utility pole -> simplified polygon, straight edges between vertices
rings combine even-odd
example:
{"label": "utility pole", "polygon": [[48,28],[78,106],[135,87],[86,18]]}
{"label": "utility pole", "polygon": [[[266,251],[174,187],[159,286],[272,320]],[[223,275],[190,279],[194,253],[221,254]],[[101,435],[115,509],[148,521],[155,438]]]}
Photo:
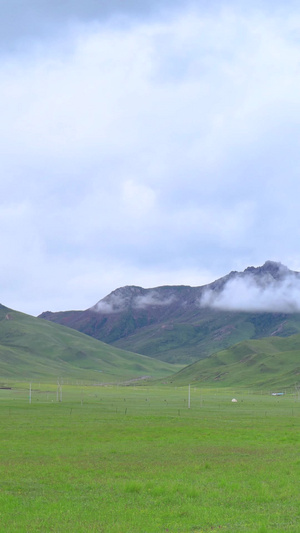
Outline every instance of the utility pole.
{"label": "utility pole", "polygon": [[62,391],[63,379],[58,378],[57,381],[57,403],[58,401],[62,402]]}

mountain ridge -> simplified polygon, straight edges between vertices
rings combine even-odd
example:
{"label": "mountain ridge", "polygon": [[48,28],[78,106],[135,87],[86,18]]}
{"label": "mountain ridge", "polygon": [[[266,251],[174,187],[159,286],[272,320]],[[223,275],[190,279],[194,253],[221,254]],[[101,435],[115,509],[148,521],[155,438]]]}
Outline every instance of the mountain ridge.
{"label": "mountain ridge", "polygon": [[[248,267],[242,272],[234,271],[206,285],[195,287],[187,285],[168,285],[147,289],[133,285],[118,288],[85,311],[69,311],[54,313],[48,312],[42,313],[39,317],[73,328],[114,346],[174,363],[188,364],[241,341],[253,338],[276,335],[288,336],[300,332],[300,287],[300,273],[292,271],[280,263],[273,261],[266,261],[261,267]],[[246,305],[252,290],[255,296],[250,302],[251,306],[250,310],[234,308],[234,295],[238,303],[243,295]],[[288,302],[287,294],[292,296],[294,283],[298,287],[299,281],[299,301]],[[280,305],[280,290],[284,292],[279,312],[274,305]],[[265,301],[259,301],[262,295]],[[274,301],[275,295],[278,301]]]}

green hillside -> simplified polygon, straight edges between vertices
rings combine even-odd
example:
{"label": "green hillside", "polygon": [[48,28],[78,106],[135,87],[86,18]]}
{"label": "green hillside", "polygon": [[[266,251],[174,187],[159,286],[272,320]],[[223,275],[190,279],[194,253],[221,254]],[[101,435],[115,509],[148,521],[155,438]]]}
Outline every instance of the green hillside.
{"label": "green hillside", "polygon": [[111,343],[116,347],[140,353],[172,363],[189,364],[206,357],[220,350],[226,349],[235,344],[250,339],[256,339],[274,335],[284,337],[294,334],[300,333],[300,314],[289,315],[280,313],[253,313],[220,311],[208,308],[206,309],[197,309],[193,314],[182,316],[173,316],[162,323],[151,325],[138,329],[132,334]]}
{"label": "green hillside", "polygon": [[300,334],[286,338],[274,337],[257,340],[250,340],[239,343],[230,348],[216,353],[205,359],[188,366],[171,378],[172,384],[181,385],[192,384],[222,386],[280,387],[287,386],[293,386],[300,382]]}
{"label": "green hillside", "polygon": [[[300,332],[300,314],[238,312],[217,310],[209,308],[200,308],[191,304],[183,306],[178,295],[178,300],[163,309],[159,307],[154,307],[146,311],[142,309],[128,309],[119,313],[115,313],[105,316],[93,310],[81,311],[72,311],[57,313],[44,313],[39,317],[49,321],[67,326],[121,349],[149,356],[169,363],[190,364],[244,340],[261,338],[272,336],[286,337]],[[172,288],[173,293],[177,293],[177,288]],[[181,287],[178,294],[182,293]]]}
{"label": "green hillside", "polygon": [[0,378],[23,379],[45,379],[61,377],[95,381],[100,382],[110,382],[123,381],[140,378],[145,376],[162,377],[171,374],[179,368],[166,363],[110,346],[72,329],[8,309],[0,304]]}

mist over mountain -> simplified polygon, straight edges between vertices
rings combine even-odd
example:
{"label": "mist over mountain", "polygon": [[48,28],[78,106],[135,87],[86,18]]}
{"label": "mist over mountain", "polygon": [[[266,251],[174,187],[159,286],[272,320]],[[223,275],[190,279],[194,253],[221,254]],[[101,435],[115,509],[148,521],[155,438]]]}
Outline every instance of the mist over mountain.
{"label": "mist over mountain", "polygon": [[300,276],[298,272],[291,271],[285,266],[280,263],[276,263],[268,260],[262,267],[248,267],[243,273],[233,272],[230,274],[221,288],[208,287],[203,293],[200,304],[204,307],[234,311],[257,312],[296,313],[300,312]]}
{"label": "mist over mountain", "polygon": [[300,274],[277,262],[267,261],[264,265],[257,267],[248,267],[242,272],[233,272],[207,285],[198,287],[183,286],[166,286],[147,289],[135,286],[126,286],[117,289],[85,311],[70,311],[55,313],[45,312],[39,317],[71,327],[105,342],[121,348],[171,362],[190,363],[243,340],[268,336],[287,336],[300,332]]}
{"label": "mist over mountain", "polygon": [[127,287],[123,287],[118,289],[98,302],[92,309],[100,313],[106,313],[108,314],[121,312],[129,308],[140,309],[144,309],[151,307],[167,306],[173,303],[177,300],[176,295],[172,289],[172,287],[162,287],[155,289],[144,289],[140,287],[129,286]]}
{"label": "mist over mountain", "polygon": [[117,289],[101,300],[90,309],[107,314],[123,312],[127,309],[145,309],[150,307],[169,306],[173,304],[183,307],[194,303],[196,307],[211,307],[217,309],[241,311],[293,313],[300,312],[300,273],[292,271],[280,263],[268,261],[261,267],[248,267],[242,272],[233,271],[228,275],[206,286],[192,288],[187,286],[166,286],[149,289],[133,286],[128,286]]}

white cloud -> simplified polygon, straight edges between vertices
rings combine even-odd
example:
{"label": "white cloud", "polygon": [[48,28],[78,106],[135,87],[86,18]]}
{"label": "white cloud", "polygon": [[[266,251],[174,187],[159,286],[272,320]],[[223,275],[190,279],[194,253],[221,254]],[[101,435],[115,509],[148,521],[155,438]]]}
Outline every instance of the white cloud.
{"label": "white cloud", "polygon": [[124,310],[130,306],[134,309],[145,309],[152,306],[159,307],[171,304],[175,298],[173,295],[168,296],[164,298],[159,295],[155,289],[145,292],[137,287],[132,290],[126,287],[117,290],[100,301],[94,306],[94,309],[101,313],[110,314],[120,312]]}
{"label": "white cloud", "polygon": [[289,274],[283,279],[279,281],[275,281],[269,278],[257,280],[257,278],[250,275],[240,277],[236,277],[228,281],[220,292],[211,290],[207,290],[199,302],[202,307],[212,307],[217,309],[233,311],[268,312],[291,313],[300,312],[300,278],[293,274]]}
{"label": "white cloud", "polygon": [[162,307],[168,305],[169,305],[175,300],[175,296],[171,295],[167,297],[163,298],[154,290],[153,290],[148,293],[147,294],[136,297],[133,304],[135,308],[140,308],[144,309],[151,306],[157,306]]}
{"label": "white cloud", "polygon": [[146,216],[150,213],[155,209],[155,192],[149,187],[143,184],[137,183],[132,180],[128,180],[124,182],[123,187],[122,196],[123,204],[126,215],[130,212],[133,217],[138,216]]}

